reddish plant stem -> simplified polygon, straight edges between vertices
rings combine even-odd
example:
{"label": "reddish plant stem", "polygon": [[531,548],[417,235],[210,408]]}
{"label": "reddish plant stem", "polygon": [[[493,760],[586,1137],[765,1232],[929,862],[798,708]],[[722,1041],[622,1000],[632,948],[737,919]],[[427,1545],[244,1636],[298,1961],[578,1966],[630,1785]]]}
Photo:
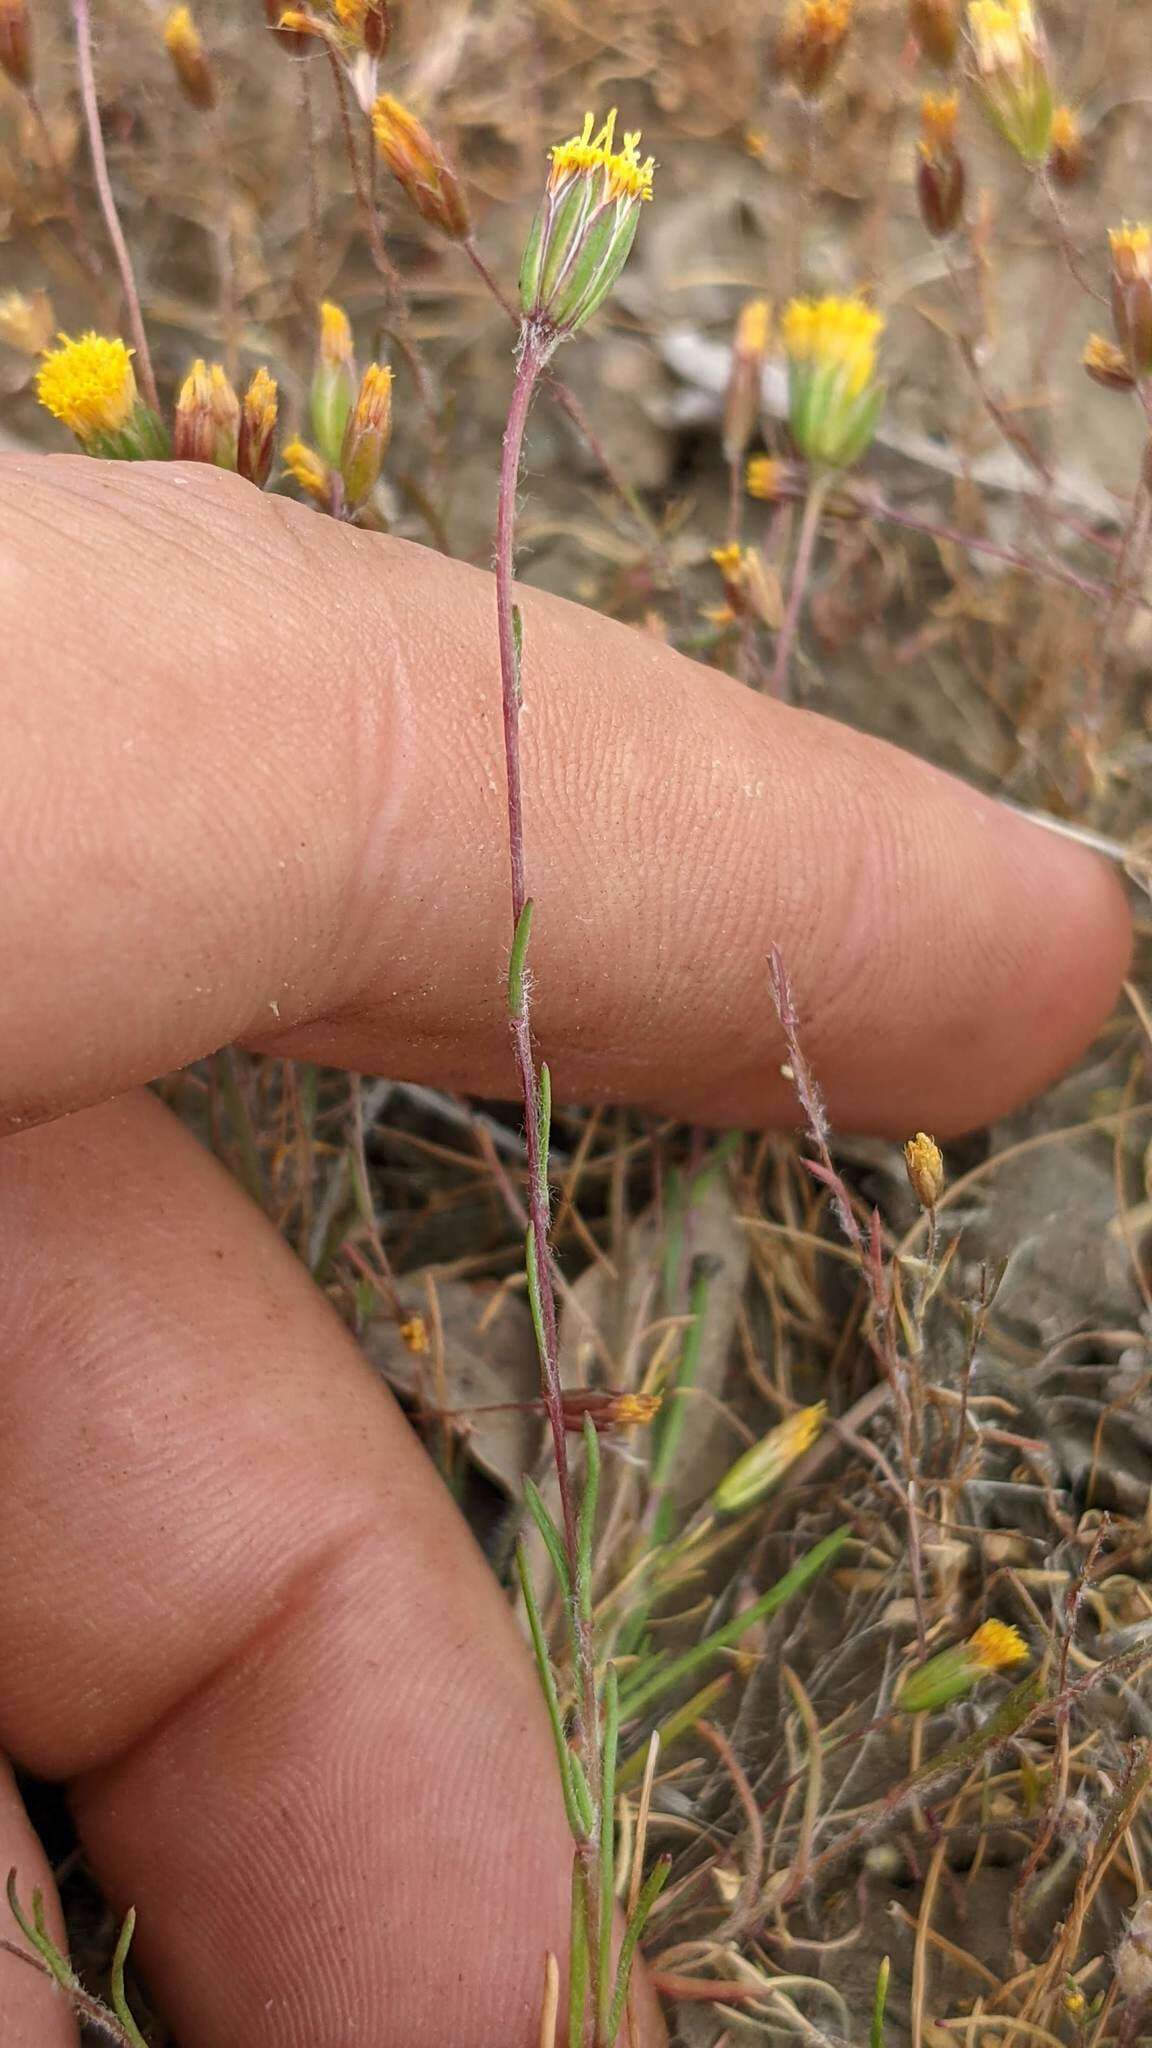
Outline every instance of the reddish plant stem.
{"label": "reddish plant stem", "polygon": [[[524,1109],[531,1253],[542,1327],[542,1393],[551,1435],[560,1500],[563,1538],[574,1594],[572,1612],[575,1652],[575,1721],[596,1824],[590,1838],[577,1844],[584,1880],[590,1954],[594,1960],[611,1930],[599,1927],[598,1890],[595,1878],[600,1826],[610,1819],[600,1814],[601,1776],[594,1647],[581,1593],[578,1531],[559,1376],[557,1314],[549,1242],[549,1198],[542,1156],[540,1102],[532,1050],[527,973],[521,999],[511,1021],[514,1056]],[[504,434],[499,485],[495,565],[507,801],[512,931],[514,937],[527,901],[520,735],[521,694],[513,590],[516,503],[525,429],[535,391],[556,340],[526,323],[522,330],[514,384]]]}
{"label": "reddish plant stem", "polygon": [[816,472],[811,475],[803,510],[792,581],[785,613],[778,638],[770,685],[772,695],[779,697],[787,696],[790,658],[799,625],[825,501],[833,479],[828,472]]}
{"label": "reddish plant stem", "polygon": [[146,402],[155,411],[159,411],[159,399],[131,259],[122,229],[110,180],[101,125],[94,70],[89,0],[71,0],[81,97],[94,175],[102,211],[119,272],[129,325]]}

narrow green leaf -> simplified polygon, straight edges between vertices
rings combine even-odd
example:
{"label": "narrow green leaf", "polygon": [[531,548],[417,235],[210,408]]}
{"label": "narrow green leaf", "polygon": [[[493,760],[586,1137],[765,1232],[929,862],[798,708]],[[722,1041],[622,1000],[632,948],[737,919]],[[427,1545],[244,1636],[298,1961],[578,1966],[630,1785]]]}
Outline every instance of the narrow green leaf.
{"label": "narrow green leaf", "polygon": [[524,904],[517,923],[509,959],[507,998],[509,1014],[514,1020],[522,1020],[524,1015],[525,985],[525,965],[531,930],[534,907],[533,901],[529,898]]}
{"label": "narrow green leaf", "polygon": [[873,2003],[870,2036],[870,2048],[884,2048],[886,2004],[890,1972],[890,1958],[886,1956],[881,1960],[877,1973]]}
{"label": "narrow green leaf", "polygon": [[584,1892],[584,1869],[578,1853],[573,1859],[572,1874],[570,1949],[569,1966],[569,2003],[568,2040],[571,2048],[579,2048],[585,2039],[586,1998],[588,1982],[588,1935],[586,1906]]}
{"label": "narrow green leaf", "polygon": [[541,1063],[539,1075],[539,1096],[538,1101],[540,1160],[539,1171],[541,1202],[546,1211],[550,1203],[549,1186],[549,1156],[552,1103],[551,1075],[547,1063]]}
{"label": "narrow green leaf", "polygon": [[534,1482],[527,1475],[523,1481],[525,1502],[549,1554],[557,1580],[566,1604],[571,1601],[571,1586],[568,1565],[560,1534]]}
{"label": "narrow green leaf", "polygon": [[636,1906],[628,1922],[621,1945],[617,1968],[615,1986],[605,2039],[608,2048],[612,2048],[617,2039],[624,2014],[633,1962],[645,1925],[670,1873],[672,1860],[665,1856],[654,1866],[639,1895]]}
{"label": "narrow green leaf", "polygon": [[621,1707],[624,1718],[631,1719],[644,1707],[673,1688],[726,1648],[736,1643],[751,1628],[777,1611],[788,1599],[815,1578],[841,1549],[852,1531],[846,1523],[814,1545],[781,1579],[755,1602],[689,1650],[649,1676],[639,1685],[631,1689],[625,1686]]}
{"label": "narrow green leaf", "polygon": [[588,1782],[580,1756],[575,1750],[570,1749],[568,1753],[573,1784],[577,1805],[582,1819],[585,1838],[592,1836],[595,1826],[595,1810]]}
{"label": "narrow green leaf", "polygon": [[516,697],[519,702],[522,696],[522,669],[524,634],[522,609],[517,605],[513,605],[511,618],[513,647],[513,678]]}
{"label": "narrow green leaf", "polygon": [[598,2037],[606,2041],[611,2038],[606,2032],[611,2004],[613,1929],[615,1889],[615,1832],[616,1770],[619,1735],[619,1692],[616,1668],[610,1663],[605,1672],[599,1828],[599,1880],[598,1953],[596,1959],[597,1991],[596,2007]]}
{"label": "narrow green leaf", "polygon": [[548,1360],[542,1306],[537,1268],[534,1225],[528,1224],[525,1246],[527,1289],[538,1354],[542,1371],[546,1373]]}
{"label": "narrow green leaf", "polygon": [[134,2048],[148,2048],[144,2038],[134,2020],[127,2002],[124,1984],[124,1970],[136,1922],[135,1908],[130,1908],[122,1925],[112,1961],[110,1976],[110,1992],[113,2008]]}
{"label": "narrow green leaf", "polygon": [[588,1832],[580,1812],[573,1781],[572,1756],[566,1737],[554,1675],[545,1640],[542,1622],[531,1581],[526,1553],[522,1541],[516,1545],[516,1566],[525,1603],[538,1674],[551,1724],[567,1818],[572,1835],[577,1842],[586,1839]]}
{"label": "narrow green leaf", "polygon": [[715,1262],[709,1257],[699,1257],[693,1264],[689,1303],[690,1322],[684,1335],[673,1390],[665,1402],[653,1451],[651,1486],[653,1493],[659,1493],[666,1487],[686,1419],[687,1402],[685,1396],[694,1383],[699,1367],[704,1323]]}
{"label": "narrow green leaf", "polygon": [[48,1934],[44,1921],[43,1896],[39,1889],[34,1890],[32,1896],[32,1922],[28,1919],[21,1906],[16,1889],[17,1871],[13,1867],[8,1874],[6,1890],[9,1907],[20,1931],[39,1954],[57,1982],[66,1991],[71,1992],[79,1988],[79,1981],[66,1960]]}

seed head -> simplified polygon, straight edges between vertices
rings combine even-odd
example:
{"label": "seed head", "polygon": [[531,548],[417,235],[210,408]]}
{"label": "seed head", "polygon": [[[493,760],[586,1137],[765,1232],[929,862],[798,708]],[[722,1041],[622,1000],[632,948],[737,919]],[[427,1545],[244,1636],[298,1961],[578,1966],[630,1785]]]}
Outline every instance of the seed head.
{"label": "seed head", "polygon": [[596,311],[617,279],[634,242],[642,204],[652,199],[654,159],[639,157],[640,131],[625,132],[619,147],[615,137],[616,109],[594,133],[594,115],[587,113],[582,132],[552,149],[545,193],[531,230],[520,270],[520,297],[525,320],[550,342],[578,331]]}
{"label": "seed head", "polygon": [[453,240],[468,241],[471,235],[471,222],[458,178],[438,143],[420,121],[396,99],[385,94],[377,99],[372,109],[372,124],[378,152],[422,218]]}
{"label": "seed head", "polygon": [[255,372],[242,401],[238,438],[237,472],[262,490],[271,472],[278,415],[278,387],[265,367]]}
{"label": "seed head", "polygon": [[798,450],[812,465],[833,469],[849,468],[865,452],[872,438],[883,400],[883,389],[875,381],[876,347],[885,322],[860,298],[829,298],[793,300],[785,309],[780,327],[789,367],[789,425]]}
{"label": "seed head", "polygon": [[935,1209],[944,1190],[945,1182],[944,1162],[939,1148],[931,1137],[921,1131],[904,1145],[904,1157],[908,1179],[913,1192],[923,1208],[930,1211]]}
{"label": "seed head", "polygon": [[209,368],[202,359],[197,359],[179,392],[175,416],[173,452],[176,459],[200,462],[230,470],[236,469],[240,408],[239,400],[222,366],[216,363]]}
{"label": "seed head", "polygon": [[217,93],[215,78],[189,7],[181,4],[169,14],[164,31],[164,41],[178,81],[190,103],[200,111],[209,111],[216,105]]}
{"label": "seed head", "polygon": [[826,86],[843,53],[852,22],[855,0],[794,0],[774,53],[775,66],[781,74],[791,79],[806,99],[816,99]]}

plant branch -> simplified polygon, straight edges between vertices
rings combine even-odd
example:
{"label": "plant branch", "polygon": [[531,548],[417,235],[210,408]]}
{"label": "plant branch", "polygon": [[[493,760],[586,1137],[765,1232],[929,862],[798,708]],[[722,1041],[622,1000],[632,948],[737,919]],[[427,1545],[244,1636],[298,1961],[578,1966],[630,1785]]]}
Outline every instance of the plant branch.
{"label": "plant branch", "polygon": [[108,235],[115,255],[126,306],[126,312],[146,401],[153,411],[160,411],[157,388],[131,259],[122,230],[109,175],[100,118],[93,63],[90,0],[71,0],[81,97],[96,185]]}

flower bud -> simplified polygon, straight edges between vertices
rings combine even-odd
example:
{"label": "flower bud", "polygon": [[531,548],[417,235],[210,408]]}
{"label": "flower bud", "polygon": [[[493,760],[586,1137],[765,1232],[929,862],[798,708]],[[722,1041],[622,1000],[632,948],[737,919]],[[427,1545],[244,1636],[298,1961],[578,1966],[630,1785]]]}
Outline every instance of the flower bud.
{"label": "flower bud", "polygon": [[782,334],[789,367],[789,424],[797,449],[811,465],[841,470],[856,463],[870,445],[883,401],[883,388],[875,382],[876,346],[884,320],[860,299],[830,297],[819,300],[794,300],[786,307],[782,320]]}
{"label": "flower bud", "polygon": [[1050,134],[1050,145],[1047,166],[1050,175],[1057,184],[1067,187],[1077,184],[1084,172],[1086,158],[1081,123],[1072,107],[1062,104],[1054,108]]}
{"label": "flower bud", "polygon": [[774,63],[778,73],[792,80],[805,99],[815,99],[823,91],[842,55],[852,21],[854,0],[794,0],[774,52]]}
{"label": "flower bud", "polygon": [[1135,389],[1135,381],[1124,353],[1115,343],[1097,334],[1092,334],[1085,345],[1082,360],[1085,371],[1092,380],[1107,389],[1129,392]]}
{"label": "flower bud", "polygon": [[771,1430],[733,1464],[714,1490],[712,1507],[720,1514],[739,1513],[755,1504],[769,1492],[788,1469],[808,1450],[819,1435],[827,1414],[826,1404],[822,1402],[797,1411]]}
{"label": "flower bud", "polygon": [[725,403],[722,437],[723,452],[729,464],[738,462],[746,449],[760,415],[763,366],[770,336],[771,314],[769,303],[763,299],[746,302],[737,321]]}
{"label": "flower bud", "polygon": [[646,1426],[652,1422],[662,1405],[663,1396],[604,1389],[565,1389],[560,1396],[565,1429],[580,1434],[587,1416],[598,1433]]}
{"label": "flower bud", "polygon": [[239,400],[222,366],[216,364],[210,368],[199,358],[185,380],[178,397],[175,415],[173,452],[176,459],[206,463],[228,470],[235,470],[240,412]]}
{"label": "flower bud", "polygon": [[0,69],[17,88],[24,90],[32,85],[34,74],[31,28],[26,0],[0,0]]}
{"label": "flower bud", "polygon": [[284,446],[282,457],[285,473],[325,511],[335,512],[339,501],[340,485],[339,477],[319,453],[298,439],[294,439]]}
{"label": "flower bud", "polygon": [[391,23],[386,0],[333,0],[333,10],[341,29],[356,48],[376,61],[385,53],[390,37]]}
{"label": "flower bud", "polygon": [[908,0],[908,22],[910,31],[922,56],[928,61],[942,69],[949,69],[955,61],[959,44],[959,0]]}
{"label": "flower bud", "polygon": [[360,510],[372,495],[380,476],[391,433],[392,372],[390,368],[371,363],[365,371],[355,405],[348,418],[340,458],[340,473],[343,484],[346,509],[350,514]]}
{"label": "flower bud", "polygon": [[625,132],[620,149],[615,146],[615,108],[595,135],[594,116],[587,113],[582,133],[553,148],[546,191],[528,238],[520,272],[520,297],[525,319],[551,341],[579,330],[599,307],[620,274],[634,241],[642,204],[652,197],[654,159],[638,157],[639,131]]}
{"label": "flower bud", "polygon": [[162,421],[139,398],[129,350],[121,340],[103,337],[91,331],[74,340],[61,333],[58,347],[45,353],[37,377],[37,394],[40,404],[69,428],[86,454],[105,459],[138,460],[166,458],[171,450]]}
{"label": "flower bud", "polygon": [[1030,0],[969,0],[968,21],[976,80],[988,116],[1023,161],[1034,166],[1045,163],[1049,150],[1053,105],[1046,44]]}
{"label": "flower bud", "polygon": [[216,104],[217,94],[215,78],[189,8],[181,4],[169,14],[164,31],[164,41],[178,81],[190,103],[200,111],[209,112]]}
{"label": "flower bud", "polygon": [[924,1210],[934,1210],[939,1202],[945,1186],[944,1158],[934,1140],[922,1131],[905,1143],[904,1154],[907,1176],[912,1190]]}
{"label": "flower bud", "polygon": [[471,235],[471,222],[458,179],[441,148],[421,122],[397,100],[385,94],[375,101],[372,111],[372,124],[378,152],[422,218],[454,240],[467,241]]}
{"label": "flower bud", "polygon": [[278,412],[278,387],[265,367],[255,372],[243,399],[240,416],[236,466],[239,474],[262,490],[271,472]]}
{"label": "flower bud", "polygon": [[1109,231],[1111,258],[1111,302],[1116,336],[1134,379],[1138,381],[1152,374],[1152,231],[1147,224],[1129,226],[1126,222],[1123,228]]}
{"label": "flower bud", "polygon": [[265,16],[268,25],[285,51],[294,56],[309,55],[315,46],[314,37],[320,32],[307,15],[299,15],[296,26],[290,21],[286,26],[282,20],[285,11],[281,0],[264,0]]}
{"label": "flower bud", "polygon": [[940,238],[954,230],[961,217],[966,183],[964,164],[956,148],[955,137],[958,101],[955,96],[939,97],[927,94],[921,102],[921,132],[918,144],[917,192],[922,220],[929,233]]}
{"label": "flower bud", "polygon": [[748,461],[745,472],[745,483],[748,494],[756,500],[773,503],[779,501],[784,494],[784,486],[788,480],[788,466],[778,458],[759,454]]}
{"label": "flower bud", "polygon": [[966,1694],[984,1675],[1008,1667],[1026,1659],[1029,1653],[1024,1639],[1014,1627],[993,1620],[983,1624],[968,1641],[941,1652],[912,1671],[897,1692],[894,1704],[901,1711],[912,1713],[933,1711]]}
{"label": "flower bud", "polygon": [[345,311],[332,301],[324,301],[320,309],[320,331],[318,355],[309,394],[310,416],[314,438],[327,462],[334,465],[339,464],[346,425],[357,394],[358,382],[351,328]]}

